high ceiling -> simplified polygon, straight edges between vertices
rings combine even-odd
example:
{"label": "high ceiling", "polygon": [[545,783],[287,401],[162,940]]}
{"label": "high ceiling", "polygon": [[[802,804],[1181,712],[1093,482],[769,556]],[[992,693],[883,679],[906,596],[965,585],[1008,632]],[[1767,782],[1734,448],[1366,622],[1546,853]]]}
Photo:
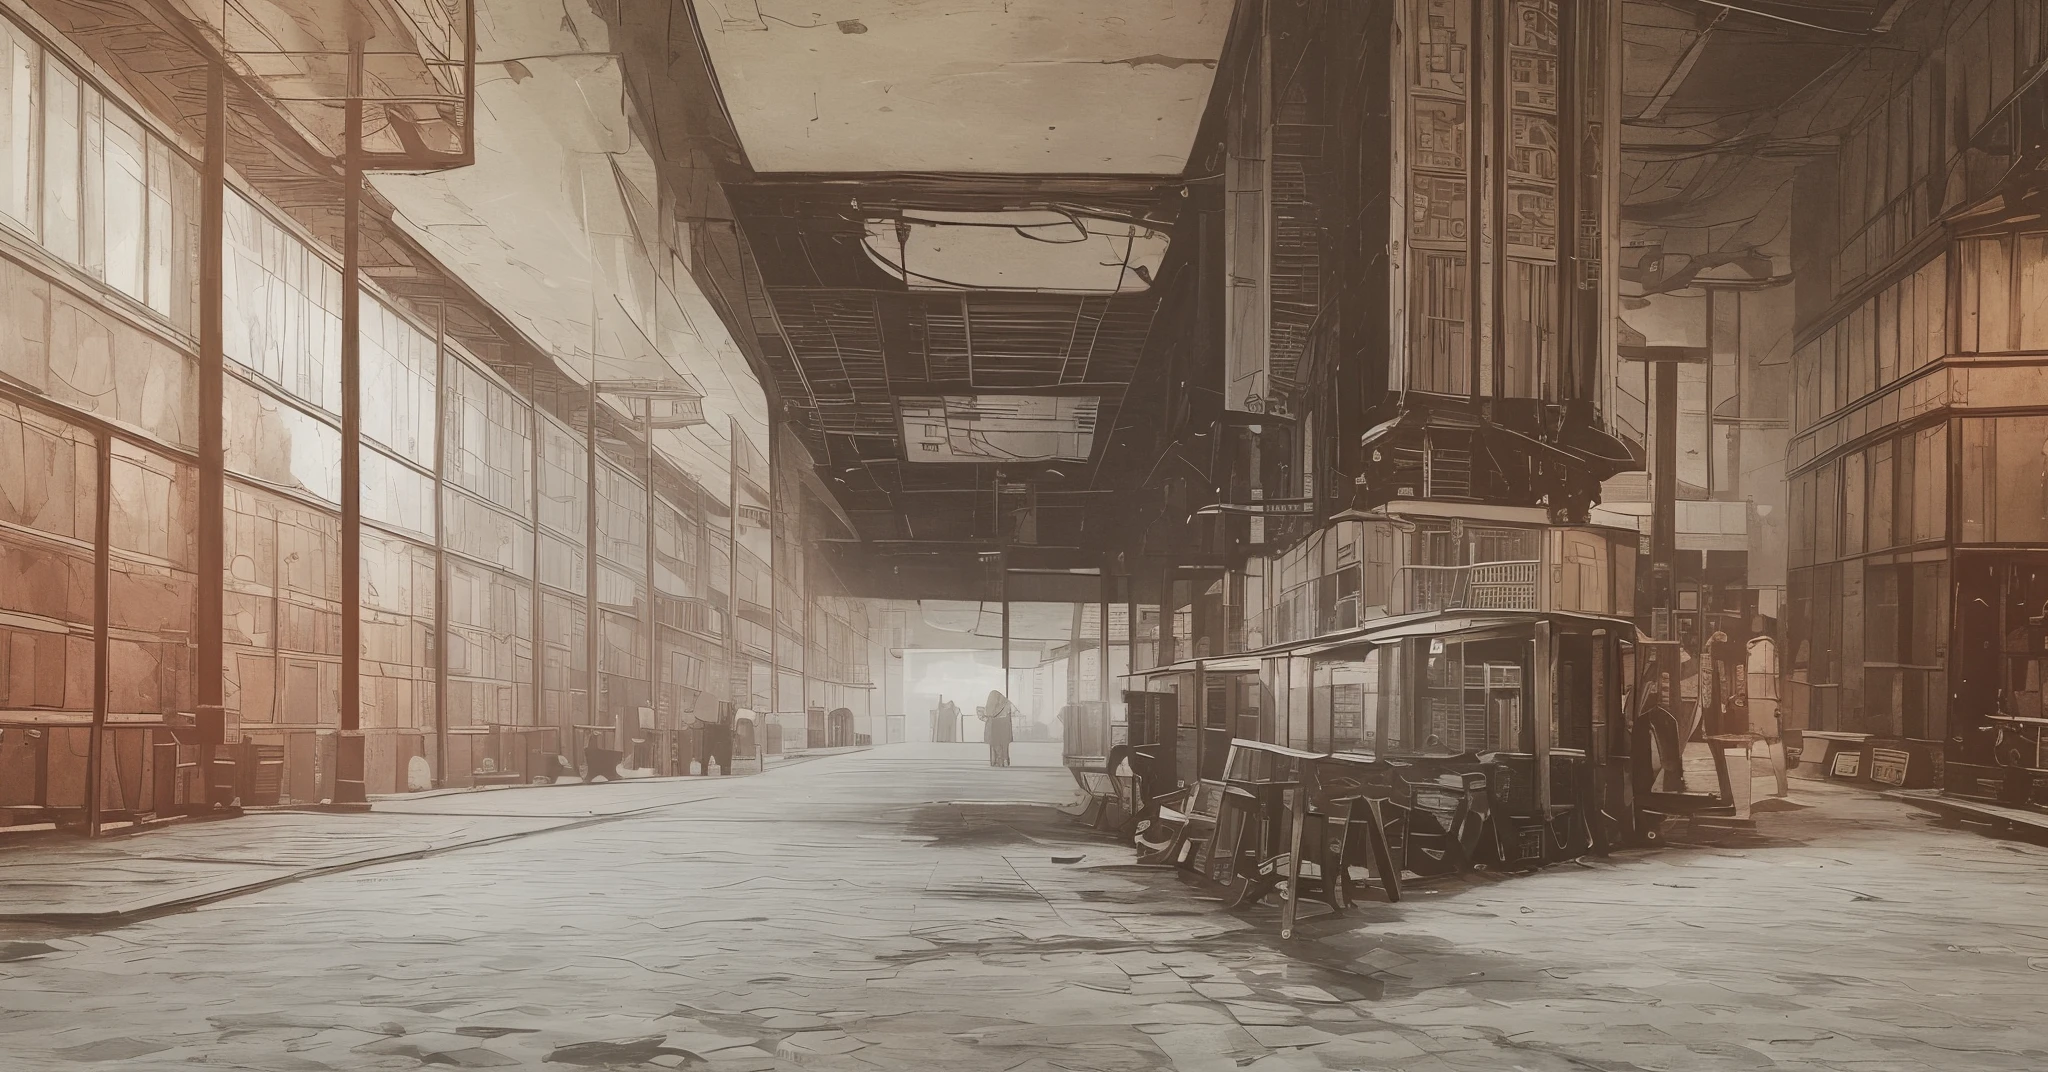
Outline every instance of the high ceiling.
{"label": "high ceiling", "polygon": [[1835,152],[1842,126],[1859,112],[1891,65],[1911,62],[1917,43],[1898,25],[1911,0],[1634,0],[1624,6],[1625,69],[1622,73],[1624,244],[1640,253],[1640,264],[1624,256],[1625,293],[1681,290],[1702,277],[1761,282],[1789,272],[1790,186],[1800,166]]}
{"label": "high ceiling", "polygon": [[753,0],[692,0],[702,49],[737,144],[723,188],[748,243],[752,323],[785,413],[867,552],[974,566],[979,548],[1027,543],[1067,564],[1095,564],[1111,538],[1115,498],[1099,478],[1160,305],[1154,286],[1170,259],[1186,173],[1235,6],[1232,0],[849,0],[832,4]]}
{"label": "high ceiling", "polygon": [[1205,107],[1232,11],[1231,0],[692,0],[709,57],[750,165],[757,173],[914,171],[1022,174],[1068,173],[1178,175]]}
{"label": "high ceiling", "polygon": [[[1167,425],[1166,390],[1151,362],[1165,326],[1203,315],[1168,285],[1194,248],[1190,222],[1216,168],[1191,156],[1201,131],[1238,5],[1227,0],[689,0],[684,48],[667,22],[661,74],[686,92],[701,78],[720,106],[715,116],[660,117],[690,139],[664,147],[688,176],[711,164],[740,236],[752,353],[865,553],[902,564],[924,555],[965,576],[988,548],[1033,544],[1057,567],[1094,565],[1118,540],[1117,488],[1163,469],[1199,479],[1209,445],[1128,449],[1132,428]],[[1684,287],[1699,272],[1739,273],[1761,280],[1784,272],[1782,194],[1799,164],[1830,152],[1856,85],[1843,71],[1878,66],[1902,0],[1629,0],[1624,9],[1623,195],[1632,288]],[[702,60],[698,74],[677,74],[678,55]]]}
{"label": "high ceiling", "polygon": [[[1128,180],[1039,180],[1026,184],[976,178],[847,184],[826,179],[733,184],[727,189],[747,233],[768,305],[758,325],[785,400],[814,456],[828,462],[827,480],[866,541],[992,541],[1001,526],[990,501],[999,471],[1006,482],[1028,481],[1036,494],[1036,543],[1078,548],[1083,542],[1099,430],[1115,421],[1146,344],[1159,300],[1138,276],[1090,289],[924,286],[872,255],[870,234],[895,231],[897,220],[936,209],[988,221],[1008,208],[1039,210],[1024,220],[1035,225],[1049,205],[1092,220],[1117,219],[1132,233],[1167,233],[1180,200],[1170,185]],[[1052,247],[1074,258],[1076,279],[1103,282],[1102,261],[1128,251],[1092,238]]]}

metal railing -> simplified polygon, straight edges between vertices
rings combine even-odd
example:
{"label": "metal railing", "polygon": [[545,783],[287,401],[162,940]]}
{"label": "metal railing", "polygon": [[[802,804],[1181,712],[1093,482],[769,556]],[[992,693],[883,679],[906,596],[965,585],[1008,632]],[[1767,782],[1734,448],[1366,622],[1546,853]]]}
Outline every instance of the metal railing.
{"label": "metal railing", "polygon": [[1402,568],[1407,612],[1429,612],[1459,609],[1498,609],[1539,610],[1538,584],[1540,561],[1510,561],[1461,566],[1408,565]]}

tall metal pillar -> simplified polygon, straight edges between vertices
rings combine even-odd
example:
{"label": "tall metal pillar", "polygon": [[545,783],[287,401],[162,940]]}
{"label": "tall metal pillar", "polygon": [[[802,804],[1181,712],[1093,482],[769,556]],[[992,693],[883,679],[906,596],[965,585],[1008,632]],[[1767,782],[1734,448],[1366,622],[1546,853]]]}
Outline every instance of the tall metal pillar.
{"label": "tall metal pillar", "polygon": [[1103,703],[1106,715],[1110,709],[1109,705],[1112,694],[1109,680],[1111,675],[1110,608],[1113,579],[1106,565],[1102,570],[1098,590],[1098,649],[1099,653],[1098,700]]}
{"label": "tall metal pillar", "polygon": [[[449,741],[447,718],[448,669],[448,600],[451,587],[447,578],[445,487],[447,428],[448,369],[446,335],[447,313],[445,304],[437,305],[436,340],[434,481],[434,567],[435,589],[434,622],[435,651],[432,670],[435,676],[435,702],[434,706],[435,754],[433,765],[433,784],[437,788],[447,785],[446,757]],[[540,633],[535,630],[535,694],[540,693],[538,645]],[[539,606],[539,591],[537,583],[534,589],[534,606]],[[538,541],[538,525],[536,516],[536,552]]]}
{"label": "tall metal pillar", "polygon": [[91,733],[88,743],[86,791],[87,836],[97,837],[101,827],[107,726],[110,698],[110,585],[111,435],[103,429],[95,436],[97,454],[94,591],[94,694]]}
{"label": "tall metal pillar", "polygon": [[[729,499],[727,602],[725,624],[728,659],[726,678],[733,708],[752,707],[750,669],[742,676],[740,662],[742,654],[738,638],[738,604],[739,500],[742,429],[736,417],[730,417],[728,426],[729,446]],[[755,711],[754,740],[758,770],[765,772],[765,759],[767,752],[767,719],[764,713]]]}
{"label": "tall metal pillar", "polygon": [[1652,506],[1653,632],[1656,640],[1676,640],[1675,626],[1670,620],[1675,608],[1675,527],[1678,398],[1678,367],[1675,361],[1661,360],[1654,363]]}
{"label": "tall metal pillar", "polygon": [[1003,695],[1007,699],[1011,690],[1010,672],[1011,664],[1011,622],[1009,588],[1009,568],[1007,564],[1007,551],[999,554],[998,560],[1000,569],[999,591],[1001,611],[1001,665],[1003,677]]}
{"label": "tall metal pillar", "polygon": [[586,624],[586,685],[585,726],[599,727],[600,653],[600,632],[598,586],[599,521],[598,458],[596,424],[600,400],[594,365],[586,403],[586,582],[585,602]]}
{"label": "tall metal pillar", "polygon": [[[546,612],[542,566],[543,535],[542,531],[544,438],[547,428],[538,392],[529,379],[528,402],[529,407],[531,494],[532,554],[533,570],[530,609],[533,661],[533,723],[536,728],[547,726]],[[573,749],[572,741],[556,738],[553,751],[560,753]],[[440,664],[446,666],[445,654]]]}
{"label": "tall metal pillar", "polygon": [[341,668],[339,730],[333,803],[338,806],[367,806],[360,700],[361,644],[361,519],[360,233],[361,221],[362,52],[360,42],[351,49],[343,155],[344,237],[341,304],[341,419]]}
{"label": "tall metal pillar", "polygon": [[225,575],[224,414],[224,214],[227,128],[225,96],[226,74],[219,62],[208,66],[206,120],[200,196],[198,416],[197,561],[195,710],[197,714],[200,762],[208,804],[227,803],[214,797],[214,750],[225,742],[224,695],[224,589]]}
{"label": "tall metal pillar", "polygon": [[[645,451],[644,482],[645,511],[644,522],[644,563],[646,592],[645,623],[648,666],[649,700],[648,708],[650,720],[657,725],[661,723],[660,683],[657,600],[655,543],[656,539],[656,512],[654,445],[652,441],[654,399],[650,397],[641,400],[644,409],[642,425]],[[665,732],[658,739],[666,755],[667,736]],[[651,734],[655,726],[645,725],[640,727],[642,733]]]}
{"label": "tall metal pillar", "polygon": [[[780,623],[779,618],[780,596],[780,521],[778,509],[777,448],[779,422],[771,420],[768,436],[767,525],[769,539],[770,591],[770,671],[769,692],[771,713],[778,719],[782,709],[780,702]],[[806,721],[806,748],[810,745]]]}

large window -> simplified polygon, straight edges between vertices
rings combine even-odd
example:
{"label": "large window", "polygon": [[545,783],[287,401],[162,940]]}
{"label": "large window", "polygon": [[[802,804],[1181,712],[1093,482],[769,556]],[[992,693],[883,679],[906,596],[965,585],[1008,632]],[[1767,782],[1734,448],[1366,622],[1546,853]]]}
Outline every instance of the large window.
{"label": "large window", "polygon": [[1488,751],[1528,752],[1532,747],[1524,711],[1526,679],[1531,658],[1531,641],[1511,639],[1466,641],[1435,639],[1410,640],[1411,654],[1418,665],[1418,702],[1408,714],[1413,720],[1412,739],[1421,753],[1448,754]]}
{"label": "large window", "polygon": [[[91,433],[56,418],[0,401],[0,613],[0,710],[65,712],[82,717],[92,712],[95,510],[97,495],[97,465]],[[10,746],[20,735],[8,735]]]}
{"label": "large window", "polygon": [[296,399],[328,413],[339,414],[341,399],[340,273],[336,267],[238,193],[230,192],[225,205],[223,312],[226,356]]}
{"label": "large window", "polygon": [[244,723],[335,724],[338,717],[340,630],[340,524],[334,513],[230,480],[227,485],[224,532],[225,580],[223,638],[226,651],[225,705]]}
{"label": "large window", "polygon": [[493,725],[531,725],[533,659],[531,587],[525,581],[451,557],[448,561],[446,621],[449,684],[446,702],[447,722],[451,729]]}
{"label": "large window", "polygon": [[[541,538],[539,577],[545,583],[565,592],[581,594],[587,586],[586,549],[588,514],[587,456],[583,439],[549,416],[540,420],[541,452],[538,480]],[[722,574],[716,582],[723,585]]]}
{"label": "large window", "polygon": [[53,254],[188,331],[193,327],[198,179],[191,162],[16,25],[0,17],[0,219],[35,238]]}
{"label": "large window", "polygon": [[[1797,423],[1802,430],[1944,357],[1948,352],[1948,257],[1942,253],[1865,302],[1803,348],[1795,356]],[[1966,243],[1963,250],[1964,281],[1962,299],[1963,352],[1976,351],[1985,330],[1998,342],[1989,349],[2005,349],[2008,337],[2009,267],[2001,244]],[[1997,309],[1982,308],[1987,285],[2001,295]]]}
{"label": "large window", "polygon": [[2018,416],[2012,417],[1965,419],[1962,423],[1962,464],[1961,541],[1972,543],[2040,543],[2048,540],[2048,416]]}
{"label": "large window", "polygon": [[434,726],[434,610],[436,589],[433,552],[429,547],[366,530],[362,543],[362,725],[373,728],[424,729]]}
{"label": "large window", "polygon": [[1380,652],[1372,651],[1350,658],[1317,662],[1314,669],[1312,723],[1315,738],[1311,747],[1335,751],[1373,751],[1378,744],[1377,724],[1379,712]]}
{"label": "large window", "polygon": [[110,550],[108,707],[110,720],[152,721],[192,709],[196,634],[196,593],[197,469],[135,444],[116,439],[112,445],[108,541]]}

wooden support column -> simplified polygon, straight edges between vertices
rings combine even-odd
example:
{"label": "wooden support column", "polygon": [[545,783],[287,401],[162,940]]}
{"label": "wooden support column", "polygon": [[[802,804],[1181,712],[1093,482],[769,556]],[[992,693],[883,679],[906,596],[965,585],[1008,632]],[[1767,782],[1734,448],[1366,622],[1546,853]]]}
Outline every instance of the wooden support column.
{"label": "wooden support column", "polygon": [[361,222],[362,52],[359,43],[351,52],[344,138],[343,199],[344,229],[341,304],[341,546],[340,551],[341,617],[340,630],[341,652],[339,730],[332,802],[337,806],[367,806],[363,739],[361,729],[361,396],[360,351],[361,318],[360,239]]}
{"label": "wooden support column", "polygon": [[111,434],[102,428],[96,435],[96,479],[94,597],[94,694],[91,729],[88,744],[86,790],[86,832],[89,837],[97,837],[101,831],[104,788],[104,766],[107,761],[106,738],[110,699],[110,590]]}
{"label": "wooden support column", "polygon": [[646,591],[645,621],[649,692],[648,708],[651,725],[641,725],[641,733],[651,735],[666,756],[668,740],[666,732],[653,737],[656,726],[661,723],[659,652],[655,546],[657,528],[655,518],[656,509],[653,409],[654,401],[652,397],[642,399],[645,464],[644,564]]}
{"label": "wooden support column", "polygon": [[[432,669],[435,676],[434,726],[435,730],[435,756],[433,764],[433,785],[438,788],[447,785],[446,759],[449,742],[447,721],[449,664],[448,623],[447,605],[452,588],[447,578],[445,486],[449,362],[447,352],[447,309],[444,303],[437,307],[435,400],[434,486],[434,546],[435,588],[434,622],[435,652]],[[535,696],[540,692],[538,645],[540,633],[535,630]],[[532,604],[538,608],[540,595],[536,582]]]}
{"label": "wooden support column", "polygon": [[[771,420],[768,424],[768,708],[778,720],[782,715],[782,552],[782,538],[776,529],[782,520],[776,513],[774,469],[777,421]],[[811,747],[811,726],[808,716],[805,720],[805,748]]]}
{"label": "wooden support column", "polygon": [[205,137],[200,194],[198,414],[198,449],[196,601],[196,671],[195,694],[201,767],[208,805],[227,803],[213,794],[213,751],[225,742],[224,693],[224,586],[225,580],[224,403],[224,215],[227,126],[225,98],[226,73],[216,61],[208,66]]}
{"label": "wooden support column", "polygon": [[[599,727],[600,655],[600,615],[598,595],[599,570],[598,566],[599,538],[598,446],[596,426],[600,401],[594,362],[586,403],[586,568],[585,572],[586,654],[587,670],[586,683],[585,726]],[[578,741],[575,759],[581,762],[584,742]]]}

